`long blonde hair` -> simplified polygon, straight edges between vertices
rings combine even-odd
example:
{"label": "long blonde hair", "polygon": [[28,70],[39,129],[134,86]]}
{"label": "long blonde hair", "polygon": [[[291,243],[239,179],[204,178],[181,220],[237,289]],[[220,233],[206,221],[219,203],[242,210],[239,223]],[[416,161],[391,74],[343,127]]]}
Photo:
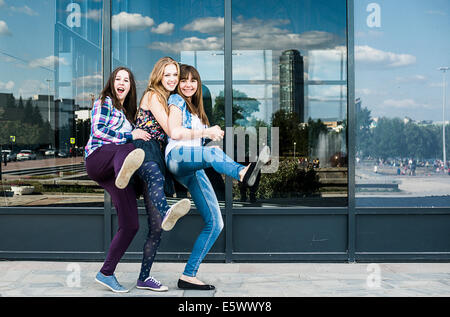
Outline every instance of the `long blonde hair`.
{"label": "long blonde hair", "polygon": [[149,78],[147,86],[140,100],[139,105],[140,105],[143,99],[147,92],[155,93],[157,97],[163,106],[167,114],[169,113],[169,109],[167,103],[169,97],[171,93],[165,89],[162,83],[162,79],[164,75],[164,71],[166,66],[172,64],[176,66],[178,75],[178,80],[180,75],[180,69],[179,65],[175,60],[170,57],[166,56],[167,57],[160,58],[155,64]]}

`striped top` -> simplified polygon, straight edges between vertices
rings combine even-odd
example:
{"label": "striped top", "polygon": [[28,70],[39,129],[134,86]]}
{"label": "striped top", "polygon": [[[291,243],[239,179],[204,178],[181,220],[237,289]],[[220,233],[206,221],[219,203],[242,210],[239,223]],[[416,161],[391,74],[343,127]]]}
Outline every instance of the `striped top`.
{"label": "striped top", "polygon": [[85,148],[85,159],[96,149],[105,144],[115,143],[116,144],[122,144],[133,141],[131,132],[133,128],[126,118],[125,114],[121,111],[115,108],[112,103],[112,99],[110,97],[106,97],[104,103],[101,105],[101,99],[97,99],[94,104],[91,113],[91,128],[90,137]]}

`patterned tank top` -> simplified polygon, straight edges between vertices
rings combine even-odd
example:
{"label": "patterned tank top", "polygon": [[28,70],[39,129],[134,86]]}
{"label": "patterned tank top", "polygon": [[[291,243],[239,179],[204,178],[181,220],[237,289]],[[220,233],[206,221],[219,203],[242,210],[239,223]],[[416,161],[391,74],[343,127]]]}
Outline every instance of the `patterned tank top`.
{"label": "patterned tank top", "polygon": [[167,136],[165,132],[155,118],[150,110],[146,110],[142,108],[139,108],[137,117],[136,122],[136,127],[144,130],[150,134],[151,138],[163,143],[167,143]]}

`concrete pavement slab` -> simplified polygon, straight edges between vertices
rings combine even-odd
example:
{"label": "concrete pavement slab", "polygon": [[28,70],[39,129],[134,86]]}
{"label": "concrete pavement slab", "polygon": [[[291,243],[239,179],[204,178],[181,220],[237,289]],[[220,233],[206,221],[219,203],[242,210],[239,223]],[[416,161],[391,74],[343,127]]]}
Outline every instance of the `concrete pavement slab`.
{"label": "concrete pavement slab", "polygon": [[366,263],[203,263],[200,268],[198,277],[206,282],[216,286],[215,290],[206,292],[181,290],[177,288],[177,282],[185,263],[175,263],[155,262],[152,269],[152,275],[170,288],[168,292],[159,293],[135,288],[141,263],[119,263],[116,270],[116,275],[119,281],[131,291],[125,294],[115,294],[93,280],[103,263],[95,262],[57,262],[35,261],[0,261],[0,297],[109,297],[114,296],[121,297],[277,297],[339,297],[343,296],[358,297],[412,297],[416,296],[433,297],[450,297],[450,263],[385,263],[373,264],[379,269],[375,271]]}

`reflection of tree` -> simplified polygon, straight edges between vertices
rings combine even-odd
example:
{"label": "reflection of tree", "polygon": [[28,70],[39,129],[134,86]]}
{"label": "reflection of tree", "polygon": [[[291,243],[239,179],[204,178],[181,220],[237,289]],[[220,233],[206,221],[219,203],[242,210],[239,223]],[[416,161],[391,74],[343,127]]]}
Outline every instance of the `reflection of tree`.
{"label": "reflection of tree", "polygon": [[[258,120],[251,115],[259,110],[260,103],[257,99],[249,97],[244,93],[237,90],[233,90],[233,98],[232,117],[233,125],[246,126],[256,126],[252,123],[254,123]],[[225,102],[224,93],[225,92],[221,91],[215,100],[212,117],[211,124],[216,124],[222,127],[226,126],[225,125]]]}
{"label": "reflection of tree", "polygon": [[[383,117],[378,119],[376,126],[370,126],[373,122],[370,112],[367,108],[362,108],[357,114],[357,153],[363,157],[372,156],[372,157],[385,159],[390,158],[412,158],[423,159],[440,158],[442,151],[442,127],[435,125],[422,125],[412,122],[405,123],[401,118],[389,118]],[[449,127],[446,132],[449,133]]]}
{"label": "reflection of tree", "polygon": [[313,149],[317,147],[318,139],[320,134],[328,132],[327,128],[320,119],[316,120],[309,119],[307,124],[300,123],[300,120],[295,112],[288,112],[284,110],[279,110],[272,115],[272,127],[279,127],[279,150],[280,156],[292,156],[294,149],[294,141],[295,143],[295,148],[296,156],[308,157]]}
{"label": "reflection of tree", "polygon": [[370,148],[370,144],[371,140],[370,135],[370,127],[373,121],[371,117],[371,111],[366,108],[362,108],[361,110],[356,113],[356,127],[357,131],[356,132],[357,136],[356,143],[356,152],[364,156],[366,155],[365,151]]}
{"label": "reflection of tree", "polygon": [[272,127],[278,127],[279,131],[279,150],[280,156],[286,156],[293,153],[294,147],[294,142],[296,142],[296,153],[298,153],[298,156],[307,156],[308,152],[308,143],[307,130],[305,126],[301,125],[297,113],[293,112],[288,112],[284,110],[279,110],[272,114]]}
{"label": "reflection of tree", "polygon": [[5,145],[10,144],[10,136],[15,136],[15,143],[18,145],[28,147],[35,147],[41,144],[49,144],[51,141],[51,137],[53,134],[50,124],[46,121],[44,122],[37,106],[32,106],[31,98],[27,100],[25,106],[21,97],[20,97],[16,107],[16,102],[14,96],[12,95],[7,96],[5,105],[0,105],[0,117],[2,128],[0,131],[0,143]]}

